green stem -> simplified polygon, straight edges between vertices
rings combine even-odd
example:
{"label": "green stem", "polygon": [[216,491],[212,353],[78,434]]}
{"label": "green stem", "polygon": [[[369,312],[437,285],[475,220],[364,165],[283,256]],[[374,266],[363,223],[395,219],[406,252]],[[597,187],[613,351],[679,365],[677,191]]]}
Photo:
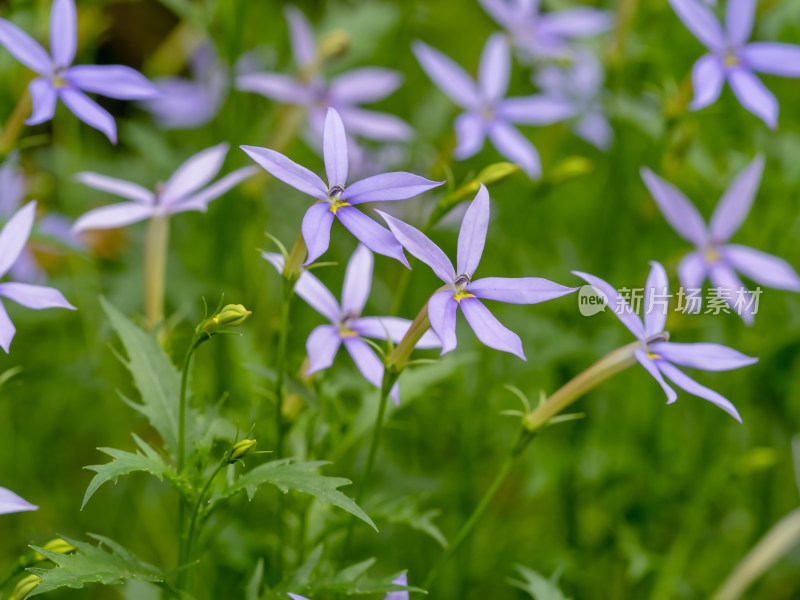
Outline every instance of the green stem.
{"label": "green stem", "polygon": [[165,279],[166,275],[168,242],[169,234],[169,218],[165,216],[155,216],[149,220],[145,238],[144,255],[144,295],[145,325],[147,330],[152,330],[163,320],[164,314]]}
{"label": "green stem", "polygon": [[192,548],[195,540],[197,520],[200,510],[203,501],[214,480],[227,463],[224,459],[218,465],[205,483],[198,497],[192,512],[189,524],[186,546],[186,557],[191,560],[192,552]]}
{"label": "green stem", "polygon": [[0,138],[0,154],[5,154],[11,151],[14,147],[18,139],[26,118],[30,114],[32,103],[31,97],[26,85],[26,91],[23,93],[4,126]]}

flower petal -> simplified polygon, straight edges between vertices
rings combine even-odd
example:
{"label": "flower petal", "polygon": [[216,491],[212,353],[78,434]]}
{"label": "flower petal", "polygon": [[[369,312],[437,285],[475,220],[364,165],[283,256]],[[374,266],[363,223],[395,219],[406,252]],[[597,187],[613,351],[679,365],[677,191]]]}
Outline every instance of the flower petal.
{"label": "flower petal", "polygon": [[697,0],[668,0],[673,9],[682,22],[697,39],[708,48],[712,50],[723,50],[726,42],[724,32],[718,20],[709,7]]}
{"label": "flower petal", "polygon": [[313,98],[313,94],[309,87],[293,78],[283,74],[263,72],[265,73],[252,73],[238,76],[235,80],[235,88],[240,91],[256,93],[282,103],[305,105],[311,102]]}
{"label": "flower petal", "polygon": [[800,277],[792,265],[783,259],[773,255],[743,245],[733,244],[722,246],[721,251],[724,258],[730,265],[750,279],[761,285],[777,289],[800,292]]}
{"label": "flower petal", "polygon": [[538,179],[541,175],[541,165],[538,152],[533,144],[515,128],[505,123],[496,122],[489,128],[489,137],[495,147],[501,155],[520,166],[531,179]]}
{"label": "flower petal", "polygon": [[71,310],[78,310],[67,301],[60,291],[50,287],[14,282],[0,283],[0,295],[30,309],[37,310],[49,308],[65,308]]}
{"label": "flower petal", "polygon": [[406,141],[414,137],[414,130],[408,123],[396,116],[386,113],[349,106],[341,106],[338,110],[348,132],[373,140],[389,142],[396,141]]}
{"label": "flower petal", "polygon": [[583,38],[596,36],[609,30],[613,24],[613,13],[609,11],[586,7],[579,7],[541,15],[538,23],[540,35],[570,38]]}
{"label": "flower petal", "polygon": [[645,333],[648,338],[663,332],[666,321],[668,308],[668,278],[664,267],[656,261],[650,261],[651,269],[647,279],[644,295],[644,314]]}
{"label": "flower petal", "polygon": [[133,202],[124,202],[101,207],[88,211],[76,220],[72,228],[74,232],[101,229],[113,229],[129,225],[152,217],[155,213],[155,207]]}
{"label": "flower petal", "polygon": [[138,202],[145,205],[153,205],[155,201],[155,194],[142,186],[131,182],[91,172],[80,172],[75,175],[75,180],[89,187]]}
{"label": "flower petal", "polygon": [[464,108],[479,108],[481,101],[477,86],[472,79],[463,68],[441,52],[420,41],[412,43],[412,50],[421,66],[428,76],[453,102]]}
{"label": "flower petal", "polygon": [[[344,344],[348,352],[351,356],[362,375],[372,384],[380,389],[382,385],[384,370],[384,365],[373,349],[365,342],[357,337],[345,337]],[[398,387],[396,383],[390,392],[390,395],[396,404],[399,404]]]}
{"label": "flower petal", "polygon": [[728,76],[729,83],[734,93],[744,108],[764,121],[770,128],[775,129],[777,125],[779,109],[778,101],[774,95],[750,70],[739,67],[730,70]]}
{"label": "flower petal", "polygon": [[511,70],[511,55],[505,35],[499,31],[489,37],[483,49],[480,60],[478,74],[478,83],[484,100],[493,103],[504,97],[508,89]]}
{"label": "flower petal", "polygon": [[211,181],[219,173],[230,146],[224,142],[198,152],[185,161],[170,177],[164,185],[163,190],[160,195],[160,200],[163,205],[168,206],[182,199],[196,191]]}
{"label": "flower petal", "polygon": [[453,284],[456,275],[451,262],[440,248],[421,232],[415,228],[381,211],[377,211],[386,222],[399,243],[415,257],[429,266],[442,281],[447,284]]}
{"label": "flower petal", "polygon": [[519,336],[500,323],[492,314],[478,299],[468,297],[458,301],[461,309],[471,328],[482,343],[494,349],[514,354],[522,359],[526,360]]}
{"label": "flower petal", "polygon": [[327,200],[328,189],[324,182],[316,174],[292,161],[284,155],[269,149],[250,146],[240,146],[252,159],[268,172],[285,183],[306,194],[321,200]]}
{"label": "flower petal", "polygon": [[709,229],[712,240],[717,243],[725,242],[737,231],[749,213],[761,181],[765,162],[763,155],[759,155],[740,173],[735,178],[720,200],[710,220]]}
{"label": "flower petal", "polygon": [[503,101],[498,108],[499,114],[513,123],[527,125],[547,125],[567,119],[575,115],[575,108],[573,103],[559,97],[536,94],[528,96],[509,98]]}
{"label": "flower petal", "polygon": [[332,108],[328,108],[323,133],[323,150],[325,166],[328,179],[329,189],[337,185],[345,186],[348,173],[348,158],[347,141],[344,126],[338,112]]}
{"label": "flower petal", "polygon": [[64,78],[78,88],[84,91],[95,93],[106,97],[124,100],[143,100],[156,98],[163,95],[159,88],[136,70],[123,65],[81,65],[69,68],[65,73]]}
{"label": "flower petal", "polygon": [[354,183],[346,188],[343,197],[348,203],[355,205],[366,202],[378,202],[402,200],[414,197],[443,184],[445,182],[435,182],[407,172],[390,172],[369,177]]}
{"label": "flower petal", "polygon": [[328,249],[330,241],[330,233],[335,214],[330,209],[330,205],[324,202],[320,202],[315,204],[306,211],[302,223],[302,234],[308,250],[308,257],[303,265],[308,265],[317,259]]}
{"label": "flower petal", "polygon": [[344,313],[350,313],[356,315],[360,315],[365,306],[371,290],[374,260],[372,252],[365,245],[359,245],[351,257],[346,268],[342,293],[342,309]]}
{"label": "flower petal", "polygon": [[170,212],[174,213],[192,210],[205,212],[210,202],[218,198],[247,178],[252,176],[259,172],[256,166],[238,168],[226,175],[204,189],[186,198],[175,203],[170,206]]}
{"label": "flower petal", "polygon": [[660,362],[660,367],[663,372],[673,383],[691,394],[708,400],[716,405],[735,418],[737,421],[742,422],[740,415],[732,403],[718,393],[698,383],[666,361]]}
{"label": "flower petal", "polygon": [[698,246],[705,245],[708,237],[704,220],[697,209],[680,190],[654,173],[644,166],[640,171],[641,176],[649,191],[665,218],[675,231],[685,239]]}
{"label": "flower petal", "polygon": [[479,191],[469,206],[463,218],[458,238],[457,255],[457,273],[471,275],[476,271],[481,259],[485,244],[490,216],[490,201],[488,191],[484,185],[480,184]]}
{"label": "flower petal", "polygon": [[5,308],[0,301],[0,347],[8,354],[10,349],[10,345],[15,335],[16,329],[9,317]]}
{"label": "flower petal", "polygon": [[[409,600],[409,591],[396,591],[387,593],[383,600]],[[408,585],[406,572],[402,574],[391,582],[395,585],[406,586]]]}
{"label": "flower petal", "polygon": [[386,229],[357,209],[351,206],[344,206],[338,209],[336,216],[340,221],[353,235],[373,252],[396,259],[409,268],[408,262],[403,253],[403,248],[392,232]]}
{"label": "flower petal", "polygon": [[305,374],[309,375],[320,370],[330,367],[333,363],[341,343],[341,339],[338,328],[332,325],[318,325],[311,333],[306,342],[306,349],[309,359],[309,368]]}
{"label": "flower petal", "polygon": [[[412,320],[396,317],[361,317],[352,322],[352,327],[360,336],[385,340],[388,336],[394,343],[399,343],[403,338],[412,324]],[[443,345],[433,331],[427,331],[420,339],[414,347],[420,349],[440,348]]]}
{"label": "flower petal", "polygon": [[57,95],[50,80],[45,78],[36,78],[30,82],[28,89],[31,95],[32,107],[32,113],[24,122],[28,125],[37,125],[48,121],[52,119],[55,113],[57,100]]}
{"label": "flower petal", "polygon": [[77,18],[74,0],[54,0],[51,8],[50,21],[50,46],[53,60],[58,67],[65,67],[71,65],[75,57],[77,46]]}
{"label": "flower petal", "polygon": [[625,299],[619,294],[615,288],[603,280],[599,278],[589,274],[577,271],[572,271],[573,274],[583,279],[590,285],[602,294],[607,301],[608,305],[624,325],[642,342],[646,339],[644,326],[640,318],[633,310]]}
{"label": "flower petal", "polygon": [[16,261],[27,242],[34,223],[36,211],[36,201],[31,201],[18,210],[8,221],[0,231],[0,277],[6,274],[11,267]]}
{"label": "flower petal", "polygon": [[[294,292],[319,313],[333,323],[340,319],[342,312],[336,299],[326,286],[317,277],[303,269],[295,285]],[[282,254],[262,252],[262,257],[273,265],[279,274],[283,273],[285,262]]]}
{"label": "flower petal", "polygon": [[517,278],[490,277],[473,281],[464,288],[477,297],[512,304],[534,304],[557,298],[578,291],[577,287],[567,287],[542,278],[533,277]]}
{"label": "flower petal", "polygon": [[523,14],[523,3],[517,2],[509,2],[506,0],[479,0],[480,4],[493,20],[506,29],[511,29],[518,24],[523,17],[528,15]]}
{"label": "flower petal", "polygon": [[753,70],[763,73],[794,78],[800,77],[800,46],[794,44],[770,42],[754,42],[743,47],[740,52],[740,57],[747,66]]}
{"label": "flower petal", "polygon": [[304,67],[313,63],[316,58],[317,51],[313,32],[309,23],[305,16],[299,9],[292,5],[287,5],[284,9],[284,14],[289,27],[290,41],[293,54],[297,66]]}
{"label": "flower petal", "polygon": [[[709,278],[713,287],[726,293],[722,298],[731,308],[735,310],[747,325],[752,325],[754,318],[753,312],[755,305],[752,301],[752,297],[744,284],[732,268],[724,263],[718,262],[711,265],[709,269]],[[745,304],[741,307],[737,307],[736,302],[740,300]]]}
{"label": "flower petal", "polygon": [[431,326],[436,335],[441,341],[442,350],[440,354],[442,355],[455,349],[457,345],[456,328],[456,314],[458,306],[458,302],[454,299],[454,290],[442,290],[433,294],[428,301],[428,315]]}
{"label": "flower petal", "polygon": [[709,371],[724,371],[736,369],[758,363],[758,358],[747,356],[727,346],[711,343],[686,343],[660,342],[650,345],[651,351],[669,362],[688,367]]}
{"label": "flower petal", "polygon": [[[642,348],[634,350],[634,354],[636,359],[661,386],[667,396],[667,404],[674,403],[677,399],[677,393],[667,384],[662,375],[656,362],[648,356],[648,353]],[[660,360],[658,364],[662,364]]]}
{"label": "flower petal", "polygon": [[456,147],[452,155],[458,160],[464,160],[473,156],[479,152],[484,146],[486,135],[486,124],[483,118],[478,113],[470,112],[463,112],[454,120],[454,127],[456,135]]}
{"label": "flower petal", "polygon": [[694,96],[690,104],[690,110],[698,110],[706,107],[717,101],[724,85],[725,75],[722,60],[717,54],[709,53],[700,57],[694,64],[692,70],[692,84]]}
{"label": "flower petal", "polygon": [[687,254],[678,265],[677,272],[679,280],[685,291],[691,289],[700,289],[707,276],[707,271],[706,262],[704,257],[702,251],[694,251]]}
{"label": "flower petal", "polygon": [[0,44],[8,50],[16,59],[29,68],[44,76],[50,76],[52,69],[51,57],[44,48],[24,31],[6,19],[0,19]]}
{"label": "flower petal", "polygon": [[83,122],[105,134],[113,144],[117,144],[117,139],[116,124],[112,115],[93,100],[80,91],[71,87],[63,87],[58,90],[59,97],[74,115]]}
{"label": "flower petal", "polygon": [[745,43],[750,37],[752,33],[754,22],[756,3],[757,0],[727,0],[726,4],[725,25],[727,37],[727,41],[733,46],[739,46]]}
{"label": "flower petal", "polygon": [[25,500],[7,488],[0,487],[0,514],[7,514],[26,511],[34,511],[38,509],[38,507]]}
{"label": "flower petal", "polygon": [[363,67],[348,71],[332,79],[329,88],[329,97],[332,104],[340,103],[350,105],[377,102],[389,96],[399,88],[403,82],[403,76],[399,71],[377,67]]}
{"label": "flower petal", "polygon": [[614,139],[614,132],[607,118],[601,112],[590,112],[578,120],[575,126],[575,134],[600,150],[605,151],[611,147]]}

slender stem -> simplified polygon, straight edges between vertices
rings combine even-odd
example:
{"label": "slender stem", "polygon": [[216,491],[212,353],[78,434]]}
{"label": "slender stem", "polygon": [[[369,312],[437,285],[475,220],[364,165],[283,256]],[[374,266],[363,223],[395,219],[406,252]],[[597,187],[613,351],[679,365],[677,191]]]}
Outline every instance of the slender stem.
{"label": "slender stem", "polygon": [[192,553],[192,549],[195,539],[197,519],[203,501],[214,480],[227,463],[223,459],[217,466],[205,483],[195,503],[190,519],[187,537],[186,548],[186,554],[187,558],[191,559]]}
{"label": "slender stem", "polygon": [[25,118],[30,114],[32,103],[30,92],[26,88],[8,119],[0,135],[0,153],[4,154],[12,150],[18,138],[23,126]]}
{"label": "slender stem", "polygon": [[427,300],[420,310],[406,333],[402,339],[386,359],[387,370],[396,372],[398,376],[405,366],[416,344],[424,334],[431,326],[428,315],[428,307]]}
{"label": "slender stem", "polygon": [[208,337],[195,335],[188,349],[183,362],[179,400],[179,421],[178,444],[177,470],[180,475],[184,467],[186,458],[186,423],[187,401],[188,375],[190,368],[191,359],[196,349]]}
{"label": "slender stem", "polygon": [[162,321],[164,314],[164,297],[169,231],[169,218],[165,216],[154,216],[149,221],[145,239],[144,256],[144,294],[145,324],[147,330],[152,330]]}

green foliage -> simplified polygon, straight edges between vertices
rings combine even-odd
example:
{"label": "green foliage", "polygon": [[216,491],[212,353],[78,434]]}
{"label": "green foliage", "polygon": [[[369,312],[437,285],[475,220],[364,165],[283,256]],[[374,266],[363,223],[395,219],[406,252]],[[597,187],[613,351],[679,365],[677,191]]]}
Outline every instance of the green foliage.
{"label": "green foliage", "polygon": [[514,580],[509,580],[510,584],[529,593],[534,600],[569,600],[559,589],[558,584],[559,573],[557,571],[549,580],[536,572],[522,565],[517,565],[516,569],[524,581]]}
{"label": "green foliage", "polygon": [[444,548],[448,547],[448,543],[441,531],[432,521],[442,513],[439,509],[430,509],[426,510],[421,507],[423,498],[407,497],[400,497],[388,498],[369,507],[369,512],[376,521],[385,521],[392,524],[405,525],[417,531],[423,532],[440,544]]}
{"label": "green foliage", "polygon": [[112,540],[102,536],[88,534],[100,543],[94,545],[64,537],[62,538],[78,549],[75,553],[60,554],[35,546],[31,547],[56,564],[56,568],[29,568],[28,570],[42,579],[41,583],[25,597],[30,597],[63,587],[80,589],[87,583],[100,583],[106,585],[120,585],[126,580],[136,580],[155,583],[164,582],[164,576],[155,566],[143,561]]}

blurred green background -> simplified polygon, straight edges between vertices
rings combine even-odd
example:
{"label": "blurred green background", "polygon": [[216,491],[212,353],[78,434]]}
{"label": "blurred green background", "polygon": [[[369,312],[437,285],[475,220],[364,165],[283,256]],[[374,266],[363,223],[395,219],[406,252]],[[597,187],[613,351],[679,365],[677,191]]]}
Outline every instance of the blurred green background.
{"label": "blurred green background", "polygon": [[[604,384],[577,404],[587,418],[548,429],[536,438],[471,538],[443,573],[431,598],[527,598],[507,582],[517,563],[547,575],[560,570],[563,593],[574,598],[706,599],[768,528],[800,503],[790,439],[800,431],[800,297],[766,289],[754,327],[748,328],[734,315],[668,316],[673,341],[718,341],[761,359],[755,366],[729,373],[701,373],[697,379],[735,402],[745,422],[741,425],[702,399],[683,394],[668,407],[663,392],[638,366]],[[519,173],[492,188],[492,224],[478,276],[538,276],[577,286],[572,269],[590,272],[620,287],[643,287],[651,259],[664,262],[673,280],[679,258],[689,249],[662,218],[637,173],[644,164],[679,186],[708,217],[724,189],[758,151],[767,155],[765,175],[751,215],[733,240],[800,263],[800,113],[800,82],[763,77],[782,104],[779,129],[773,132],[744,110],[726,88],[719,103],[695,114],[685,111],[691,65],[703,50],[665,2],[621,0],[605,6],[624,16],[612,32],[591,42],[607,65],[608,108],[617,140],[604,154],[572,135],[568,124],[525,129],[541,153],[545,178],[535,184]],[[90,250],[47,260],[51,280],[80,310],[33,312],[7,304],[18,331],[9,356],[0,356],[0,371],[22,368],[0,391],[0,482],[41,507],[38,512],[0,517],[0,570],[9,567],[30,542],[42,543],[58,532],[75,537],[91,531],[113,538],[151,562],[171,567],[175,558],[174,499],[166,485],[137,474],[101,489],[82,512],[78,508],[92,474],[81,467],[106,461],[96,447],[133,448],[129,431],[154,438],[145,421],[122,402],[116,390],[135,396],[128,374],[111,350],[118,347],[97,300],[101,293],[127,314],[141,319],[141,261],[144,224],[92,237]],[[630,337],[611,313],[581,317],[575,295],[536,306],[493,305],[496,315],[522,337],[528,362],[482,347],[459,316],[459,348],[439,363],[408,371],[401,380],[401,405],[389,420],[366,508],[388,498],[442,511],[435,523],[450,540],[492,480],[517,423],[499,412],[520,407],[504,384],[516,385],[535,402]],[[244,304],[254,312],[241,337],[225,338],[198,351],[192,384],[199,401],[224,401],[223,411],[245,431],[251,426],[263,449],[274,443],[266,369],[275,364],[280,278],[256,251],[274,248],[265,231],[291,246],[309,201],[297,191],[260,175],[211,204],[208,214],[184,213],[172,219],[167,295],[174,331],[166,342],[177,363],[202,312],[201,297]],[[428,80],[410,52],[410,41],[421,38],[475,72],[482,45],[496,27],[475,1],[407,0],[394,2],[297,2],[320,33],[342,28],[351,34],[352,50],[325,70],[330,75],[362,64],[395,68],[406,74],[403,88],[374,107],[407,119],[419,133],[402,168],[455,186],[500,157],[489,145],[470,161],[451,162],[455,108]],[[193,153],[224,140],[232,144],[225,170],[249,164],[238,144],[266,146],[281,121],[281,107],[259,95],[230,91],[218,116],[201,130],[161,132],[134,104],[100,101],[119,117],[120,145],[114,147],[59,106],[54,122],[22,131],[21,161],[31,181],[28,196],[73,218],[112,199],[73,182],[74,173],[87,169],[153,186]],[[227,64],[256,47],[269,70],[293,73],[282,2],[233,0],[79,1],[80,44],[77,63],[128,63],[151,77],[185,71],[185,59],[164,49],[181,31],[210,36]],[[325,474],[359,478],[378,394],[364,382],[344,352],[332,368],[309,381],[296,379],[291,453],[334,461]],[[202,572],[213,598],[240,598],[256,562],[274,544],[277,490],[269,490],[250,503],[243,499],[210,529]],[[376,556],[379,574],[409,569],[409,583],[418,584],[442,550],[434,539],[408,527],[379,522],[380,535],[359,526],[350,562]],[[755,39],[788,41],[800,39],[800,0],[760,1]],[[800,552],[796,549],[760,579],[745,597],[780,600],[800,597]],[[10,115],[31,74],[3,50],[0,54],[0,120]],[[403,266],[379,255],[367,314],[387,314]],[[1,10],[38,39],[46,40],[50,1],[8,1]],[[326,259],[340,264],[315,271],[337,295],[354,240],[336,224]],[[322,317],[296,299],[290,341],[290,373],[300,372],[306,336]],[[437,284],[427,267],[411,261],[415,267],[400,315],[412,318]],[[432,193],[388,209],[419,227],[437,202]],[[321,173],[322,161],[298,137],[283,150],[296,161]],[[455,253],[458,217],[430,234],[449,253]],[[528,68],[516,63],[511,95],[533,93]],[[122,589],[88,588],[58,597],[118,598]]]}

